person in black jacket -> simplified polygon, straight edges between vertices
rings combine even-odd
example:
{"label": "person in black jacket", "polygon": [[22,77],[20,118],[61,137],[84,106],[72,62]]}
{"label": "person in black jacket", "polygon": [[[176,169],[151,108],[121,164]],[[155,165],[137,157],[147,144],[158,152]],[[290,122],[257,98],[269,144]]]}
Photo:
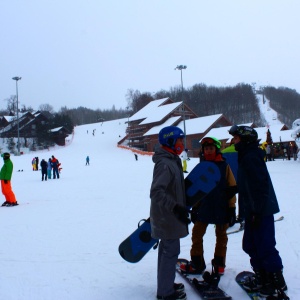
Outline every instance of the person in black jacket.
{"label": "person in black jacket", "polygon": [[275,192],[264,159],[264,151],[258,147],[257,132],[252,128],[248,126],[241,126],[233,125],[229,131],[234,138],[235,149],[238,151],[238,175],[237,180],[239,196],[239,200],[242,204],[245,218],[245,226],[243,240],[243,249],[250,257],[250,262],[256,276],[244,284],[245,289],[253,291],[258,291],[263,298],[275,294],[280,290],[280,292],[287,290],[287,286],[282,273],[283,265],[279,253],[275,247],[276,243],[275,237],[274,214],[279,212],[279,208]]}
{"label": "person in black jacket", "polygon": [[47,181],[47,172],[48,164],[43,158],[41,162],[42,163],[40,163],[42,175],[42,181],[44,181],[44,177],[45,177],[45,181]]}

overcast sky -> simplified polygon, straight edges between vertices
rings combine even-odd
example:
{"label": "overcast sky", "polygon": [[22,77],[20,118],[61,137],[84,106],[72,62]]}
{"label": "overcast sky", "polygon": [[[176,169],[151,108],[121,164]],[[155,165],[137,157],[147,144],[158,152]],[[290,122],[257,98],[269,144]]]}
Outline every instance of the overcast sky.
{"label": "overcast sky", "polygon": [[300,46],[300,0],[294,0],[190,0],[186,1],[170,0],[79,0],[0,0],[0,35],[1,39],[0,58],[0,109],[6,108],[6,99],[16,94],[16,84],[12,77],[17,76],[23,77],[18,83],[20,105],[30,106],[37,110],[40,104],[51,104],[57,112],[63,106],[74,108],[81,106],[94,109],[127,108],[126,96],[128,89],[154,93],[162,89],[167,90],[180,84],[180,72],[173,69],[180,64],[188,66],[183,72],[183,83],[186,88],[198,83],[217,86],[234,85],[241,82],[260,85],[285,86],[300,91]]}

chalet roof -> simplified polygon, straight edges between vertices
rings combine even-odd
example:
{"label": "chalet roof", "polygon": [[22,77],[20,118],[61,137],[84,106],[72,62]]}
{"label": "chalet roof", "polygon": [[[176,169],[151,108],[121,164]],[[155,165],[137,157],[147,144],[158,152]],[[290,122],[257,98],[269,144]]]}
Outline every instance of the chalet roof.
{"label": "chalet roof", "polygon": [[170,99],[168,98],[164,98],[156,100],[150,102],[140,110],[133,115],[129,118],[129,121],[135,121],[144,119],[154,114],[157,108],[168,100]]}
{"label": "chalet roof", "polygon": [[[289,142],[294,140],[292,137],[293,130],[282,130],[287,127],[283,124],[278,124],[280,125],[273,125],[269,127],[271,134],[272,139],[274,143],[279,143],[280,141],[285,142]],[[225,126],[227,127],[214,128],[209,131],[205,136],[206,137],[214,137],[220,140],[227,140],[226,143],[230,142],[232,138],[228,131],[229,130],[231,126]],[[260,144],[265,141],[266,141],[266,135],[268,128],[266,127],[256,127],[258,128],[253,128],[257,131],[258,135],[258,139],[260,140]],[[252,126],[253,123],[248,123],[246,124],[239,124],[239,126],[244,125],[248,126]]]}
{"label": "chalet roof", "polygon": [[182,104],[182,102],[175,102],[177,103],[165,104],[167,105],[162,105],[158,107],[153,108],[153,110],[150,114],[146,119],[142,121],[139,125],[143,125],[147,124],[154,123],[158,122],[162,120],[168,115],[172,112]]}
{"label": "chalet roof", "polygon": [[[187,135],[198,134],[204,133],[208,128],[212,126],[213,122],[214,123],[224,115],[221,114],[214,114],[216,115],[205,116],[197,118],[189,119],[185,121],[186,125],[186,131]],[[184,126],[184,124],[182,120],[177,126],[183,130]]]}
{"label": "chalet roof", "polygon": [[161,129],[167,126],[173,126],[176,122],[177,121],[182,117],[180,116],[175,116],[177,117],[172,117],[170,118],[164,123],[160,125],[152,127],[149,131],[148,131],[142,136],[155,135],[153,134],[158,134]]}
{"label": "chalet roof", "polygon": [[[198,134],[200,134],[204,132],[223,115],[221,114],[217,114],[215,115],[214,115],[189,119],[185,121],[186,127],[186,131],[187,135]],[[175,121],[174,117],[169,119],[164,123],[158,126],[155,126],[145,133],[144,136],[158,134],[160,130],[164,127],[173,125]],[[178,125],[175,125],[183,130],[184,130],[184,124],[182,120]]]}
{"label": "chalet roof", "polygon": [[[231,127],[232,126],[224,126],[226,127],[213,128],[203,137],[214,137],[220,140],[227,140],[227,142],[231,142],[230,141],[232,137],[228,132]],[[246,126],[250,126],[250,127],[254,124],[252,123],[248,123],[246,124],[239,124],[238,126],[244,125]]]}
{"label": "chalet roof", "polygon": [[[276,125],[269,127],[271,134],[271,136],[273,143],[287,142],[294,141],[294,138],[292,138],[292,134],[294,130],[282,130],[281,131],[280,126],[274,126]],[[255,128],[258,134],[258,139],[260,139],[260,143],[266,141],[266,134],[268,130],[268,128],[266,127],[258,127],[260,128]]]}
{"label": "chalet roof", "polygon": [[61,127],[53,128],[55,129],[50,129],[50,132],[57,132],[61,130],[61,129],[65,127],[62,126]]}

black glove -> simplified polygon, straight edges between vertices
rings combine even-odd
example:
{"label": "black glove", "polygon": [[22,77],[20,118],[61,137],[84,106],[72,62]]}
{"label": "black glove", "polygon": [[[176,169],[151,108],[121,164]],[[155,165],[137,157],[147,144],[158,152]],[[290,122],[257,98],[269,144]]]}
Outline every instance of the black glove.
{"label": "black glove", "polygon": [[8,180],[4,180],[4,183],[7,184],[8,182]]}
{"label": "black glove", "polygon": [[229,227],[235,226],[234,225],[236,222],[236,208],[234,207],[230,207],[228,210],[228,219]]}
{"label": "black glove", "polygon": [[175,205],[175,208],[174,206],[173,212],[178,219],[185,224],[190,224],[191,222],[190,218],[189,220],[189,215],[187,209],[184,207],[179,205]]}
{"label": "black glove", "polygon": [[254,229],[258,229],[260,227],[261,223],[261,216],[256,214],[253,214],[251,217],[251,228]]}

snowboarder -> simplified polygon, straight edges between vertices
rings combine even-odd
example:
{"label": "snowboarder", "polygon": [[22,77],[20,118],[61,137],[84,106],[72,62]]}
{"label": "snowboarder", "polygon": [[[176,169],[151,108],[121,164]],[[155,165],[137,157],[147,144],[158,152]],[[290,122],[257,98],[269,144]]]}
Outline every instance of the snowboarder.
{"label": "snowboarder", "polygon": [[90,165],[89,164],[90,159],[88,155],[86,158],[86,165]]}
{"label": "snowboarder", "polygon": [[52,162],[53,174],[53,179],[56,179],[56,176],[59,180],[59,175],[58,166],[59,162],[52,154],[51,164]]}
{"label": "snowboarder", "polygon": [[224,275],[228,239],[226,231],[227,229],[235,224],[236,218],[236,207],[235,209],[237,187],[234,176],[228,163],[224,160],[220,151],[221,146],[221,142],[215,138],[211,137],[206,137],[201,140],[201,144],[203,155],[203,161],[209,161],[215,163],[220,170],[221,176],[221,180],[214,190],[210,193],[197,205],[192,210],[191,217],[194,224],[192,235],[192,246],[190,251],[191,257],[191,262],[182,264],[179,268],[184,272],[194,274],[200,274],[205,270],[206,266],[204,258],[203,239],[209,224],[215,224],[216,243],[215,246],[214,257],[212,261],[214,268],[219,275]]}
{"label": "snowboarder", "polygon": [[51,179],[52,165],[51,158],[49,158],[47,165],[47,171],[48,179]]}
{"label": "snowboarder", "polygon": [[153,158],[155,164],[153,174],[153,179],[150,192],[151,204],[150,212],[151,232],[152,237],[160,240],[158,254],[157,285],[157,299],[167,299],[171,300],[186,299],[183,284],[178,284],[174,283],[177,259],[180,252],[180,239],[188,235],[188,225],[190,222],[186,208],[186,203],[184,187],[184,181],[181,162],[179,156],[182,152],[184,148],[183,140],[184,134],[180,128],[173,126],[163,127],[159,133],[159,142],[161,147],[155,151]]}
{"label": "snowboarder", "polygon": [[256,275],[253,280],[250,280],[243,285],[245,289],[253,291],[258,291],[262,297],[266,297],[275,294],[277,290],[286,291],[287,287],[282,271],[283,267],[282,260],[277,249],[275,248],[276,242],[275,237],[274,214],[279,212],[279,208],[276,196],[264,158],[265,154],[258,146],[258,135],[254,128],[247,126],[239,126],[235,125],[228,131],[234,138],[235,148],[238,152],[238,177],[237,181],[238,185],[240,202],[242,202],[245,216],[245,223],[243,241],[243,249],[250,257],[250,263]]}
{"label": "snowboarder", "polygon": [[135,153],[134,152],[135,160],[138,161],[138,155]]}
{"label": "snowboarder", "polygon": [[44,177],[45,177],[45,181],[47,181],[47,170],[48,164],[43,158],[41,162],[41,164],[40,162],[42,177],[42,181],[44,181]]}
{"label": "snowboarder", "polygon": [[4,194],[6,201],[1,205],[4,206],[14,206],[18,205],[17,201],[16,200],[14,192],[12,190],[11,184],[11,180],[13,169],[13,164],[10,158],[10,154],[8,153],[5,153],[1,154],[2,159],[3,157],[4,164],[1,169],[0,174],[1,185],[3,196]]}

